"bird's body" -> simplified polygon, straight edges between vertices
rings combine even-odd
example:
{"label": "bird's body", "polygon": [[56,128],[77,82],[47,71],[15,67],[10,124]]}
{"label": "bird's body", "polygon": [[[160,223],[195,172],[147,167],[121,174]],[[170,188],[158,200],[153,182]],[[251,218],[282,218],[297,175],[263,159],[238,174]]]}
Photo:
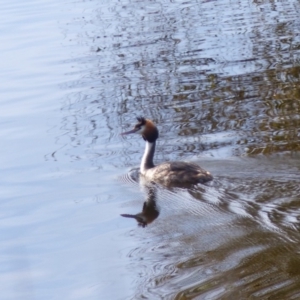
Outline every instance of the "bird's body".
{"label": "bird's body", "polygon": [[135,126],[133,130],[124,133],[122,134],[140,133],[145,141],[146,143],[145,151],[140,166],[140,173],[148,180],[164,184],[165,185],[172,185],[191,184],[204,183],[212,180],[213,178],[211,174],[203,169],[198,164],[183,161],[165,162],[156,166],[153,164],[153,159],[155,151],[156,141],[158,137],[158,131],[154,123],[150,120],[143,118],[137,118],[138,122]]}
{"label": "bird's body", "polygon": [[147,179],[167,185],[175,184],[176,185],[188,183],[193,184],[204,183],[213,179],[212,175],[208,172],[204,170],[196,164],[188,162],[180,161],[173,161],[169,162],[165,162],[157,166],[140,173],[147,178]]}

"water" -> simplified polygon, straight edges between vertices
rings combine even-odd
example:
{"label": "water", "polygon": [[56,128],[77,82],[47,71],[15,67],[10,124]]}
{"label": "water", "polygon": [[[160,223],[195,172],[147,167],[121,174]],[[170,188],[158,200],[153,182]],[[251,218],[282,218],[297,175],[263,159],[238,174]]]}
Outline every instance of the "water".
{"label": "water", "polygon": [[[0,123],[1,149],[1,242],[0,257],[1,299],[269,299],[298,299],[300,295],[299,274],[299,193],[299,122],[300,26],[298,1],[186,1],[93,1],[63,2],[34,0],[23,3],[11,1],[2,4],[3,17],[0,24],[2,40]],[[155,161],[184,159],[198,162],[216,177],[212,183],[187,189],[155,187],[153,192],[137,182],[136,175],[144,145],[138,136],[121,137],[119,133],[131,127],[138,115],[152,118],[161,130]],[[123,218],[119,214],[140,214],[150,223],[142,228],[133,219]]]}

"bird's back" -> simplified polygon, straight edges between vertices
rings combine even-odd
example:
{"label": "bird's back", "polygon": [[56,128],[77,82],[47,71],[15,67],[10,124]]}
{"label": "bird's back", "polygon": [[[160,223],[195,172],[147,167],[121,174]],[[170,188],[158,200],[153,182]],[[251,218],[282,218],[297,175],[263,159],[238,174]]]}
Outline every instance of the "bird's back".
{"label": "bird's back", "polygon": [[204,183],[212,180],[213,178],[211,174],[202,168],[198,165],[194,163],[179,161],[173,162],[166,162],[147,170],[144,175],[147,179],[162,183],[167,185],[176,184],[191,184]]}

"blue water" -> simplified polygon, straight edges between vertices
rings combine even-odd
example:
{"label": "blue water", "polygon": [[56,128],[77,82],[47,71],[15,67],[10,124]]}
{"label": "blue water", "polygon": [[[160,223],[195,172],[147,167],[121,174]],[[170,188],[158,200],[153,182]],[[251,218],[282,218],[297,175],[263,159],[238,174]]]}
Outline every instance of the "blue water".
{"label": "blue water", "polygon": [[[0,265],[1,299],[206,299],[232,299],[238,295],[242,298],[265,299],[279,295],[285,300],[299,297],[299,203],[299,90],[299,3],[295,1],[262,2],[176,1],[46,1],[7,1],[1,5],[0,120],[1,153],[0,206]],[[216,177],[212,184],[191,189],[157,189],[158,218],[145,228],[138,227],[134,220],[122,218],[120,214],[141,212],[148,191],[134,180],[144,146],[142,139],[135,136],[121,137],[119,133],[130,128],[139,114],[155,119],[161,132],[155,160],[184,159],[198,162]]]}
{"label": "blue water", "polygon": [[[116,188],[120,184],[115,180],[121,172],[114,168],[113,172],[104,159],[97,165],[92,165],[82,152],[80,162],[68,152],[71,143],[62,108],[73,94],[82,90],[82,86],[76,87],[76,83],[81,81],[80,63],[74,61],[73,56],[80,56],[80,47],[74,50],[72,43],[66,36],[63,29],[68,22],[75,22],[76,13],[84,13],[85,4],[49,1],[32,1],[24,3],[11,0],[2,6],[1,35],[1,118],[0,128],[1,142],[1,251],[0,275],[1,279],[1,299],[88,299],[98,297],[109,299],[122,299],[128,292],[130,284],[126,268],[126,263],[120,254],[120,245],[126,243],[130,246],[130,240],[125,239],[121,219],[115,209],[124,199],[124,192]],[[99,135],[108,135],[109,130],[103,128]],[[100,168],[106,168],[105,176],[100,172]],[[114,288],[118,280],[118,289]]]}

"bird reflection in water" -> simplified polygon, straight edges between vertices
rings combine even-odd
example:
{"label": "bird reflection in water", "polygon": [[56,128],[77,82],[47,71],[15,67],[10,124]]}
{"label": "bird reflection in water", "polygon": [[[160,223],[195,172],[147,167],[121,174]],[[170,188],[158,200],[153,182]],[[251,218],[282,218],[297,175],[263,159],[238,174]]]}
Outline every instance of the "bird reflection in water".
{"label": "bird reflection in water", "polygon": [[138,226],[145,227],[149,224],[153,222],[158,216],[159,215],[159,211],[156,205],[156,189],[155,185],[147,185],[146,187],[145,185],[147,196],[147,200],[144,202],[143,207],[141,212],[136,214],[121,214],[121,216],[128,218],[133,218],[138,222]]}

